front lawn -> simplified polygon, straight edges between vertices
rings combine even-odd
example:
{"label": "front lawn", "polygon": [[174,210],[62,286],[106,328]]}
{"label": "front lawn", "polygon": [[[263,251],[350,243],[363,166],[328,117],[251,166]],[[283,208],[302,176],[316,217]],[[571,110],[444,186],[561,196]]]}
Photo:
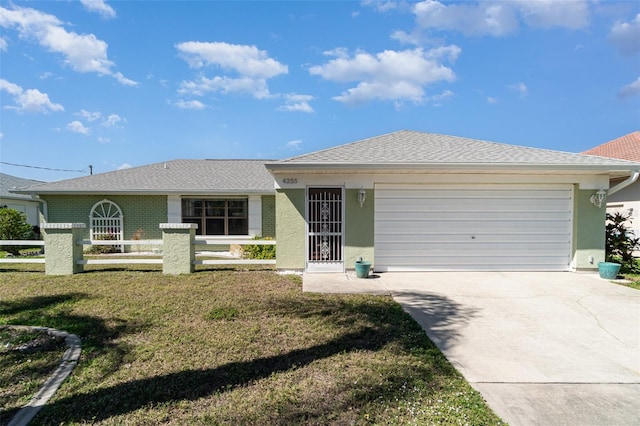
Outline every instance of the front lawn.
{"label": "front lawn", "polygon": [[[389,297],[304,294],[299,277],[279,275],[271,271],[207,270],[184,276],[164,276],[160,271],[139,269],[90,271],[72,276],[46,276],[42,272],[0,271],[0,324],[38,325],[60,329],[82,337],[83,351],[79,365],[32,424],[231,424],[280,425],[307,424],[464,424],[477,425],[502,424],[481,398],[450,365],[417,324]],[[18,368],[14,373],[0,376],[0,407],[0,424],[5,424],[26,398],[11,396],[10,385],[21,379]]]}

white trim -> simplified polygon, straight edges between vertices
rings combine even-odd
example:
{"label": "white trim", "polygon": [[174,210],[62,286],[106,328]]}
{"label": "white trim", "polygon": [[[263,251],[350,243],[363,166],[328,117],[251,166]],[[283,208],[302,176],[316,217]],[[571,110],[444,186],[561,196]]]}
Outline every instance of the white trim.
{"label": "white trim", "polygon": [[248,235],[252,237],[255,236],[262,236],[262,197],[259,195],[249,195],[248,200]]}
{"label": "white trim", "polygon": [[167,195],[167,223],[180,223],[182,220],[182,197],[179,195]]}
{"label": "white trim", "polygon": [[276,189],[303,189],[309,186],[323,187],[342,186],[347,189],[372,188],[374,184],[387,183],[401,184],[406,183],[441,184],[453,183],[458,184],[466,183],[501,184],[577,184],[582,189],[609,189],[609,174],[594,175],[574,174],[527,174],[516,171],[510,174],[500,173],[459,174],[441,170],[431,172],[420,171],[413,173],[357,173],[351,175],[333,172],[329,173],[318,172],[314,174],[299,173],[299,172],[275,175],[275,183]]}

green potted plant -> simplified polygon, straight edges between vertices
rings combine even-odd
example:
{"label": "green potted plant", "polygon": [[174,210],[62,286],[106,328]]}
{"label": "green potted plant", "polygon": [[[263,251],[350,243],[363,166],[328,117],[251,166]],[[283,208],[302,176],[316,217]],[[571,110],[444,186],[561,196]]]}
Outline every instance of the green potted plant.
{"label": "green potted plant", "polygon": [[636,238],[633,232],[627,226],[627,222],[630,222],[631,213],[623,214],[618,211],[613,214],[607,213],[605,258],[605,262],[598,262],[598,270],[601,278],[608,279],[615,279],[621,270],[624,272],[635,272],[637,269],[636,260],[633,256],[633,252],[638,245],[640,238]]}

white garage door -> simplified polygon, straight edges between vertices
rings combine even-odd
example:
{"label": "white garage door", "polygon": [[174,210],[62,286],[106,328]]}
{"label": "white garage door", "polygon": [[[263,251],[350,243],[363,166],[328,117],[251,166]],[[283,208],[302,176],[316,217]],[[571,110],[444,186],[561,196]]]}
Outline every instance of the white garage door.
{"label": "white garage door", "polygon": [[561,271],[569,270],[571,247],[572,209],[572,187],[568,185],[523,186],[503,185],[423,185],[375,184],[375,270],[380,271],[453,271],[457,270],[528,271],[542,270]]}

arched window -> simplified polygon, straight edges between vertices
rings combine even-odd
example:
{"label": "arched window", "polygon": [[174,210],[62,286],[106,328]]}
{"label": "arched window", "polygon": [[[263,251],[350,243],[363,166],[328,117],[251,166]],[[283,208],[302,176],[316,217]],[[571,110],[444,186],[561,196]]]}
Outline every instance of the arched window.
{"label": "arched window", "polygon": [[[124,240],[123,219],[122,211],[118,205],[111,201],[105,199],[93,205],[90,215],[90,236],[91,240]],[[124,245],[113,246],[124,253]]]}

